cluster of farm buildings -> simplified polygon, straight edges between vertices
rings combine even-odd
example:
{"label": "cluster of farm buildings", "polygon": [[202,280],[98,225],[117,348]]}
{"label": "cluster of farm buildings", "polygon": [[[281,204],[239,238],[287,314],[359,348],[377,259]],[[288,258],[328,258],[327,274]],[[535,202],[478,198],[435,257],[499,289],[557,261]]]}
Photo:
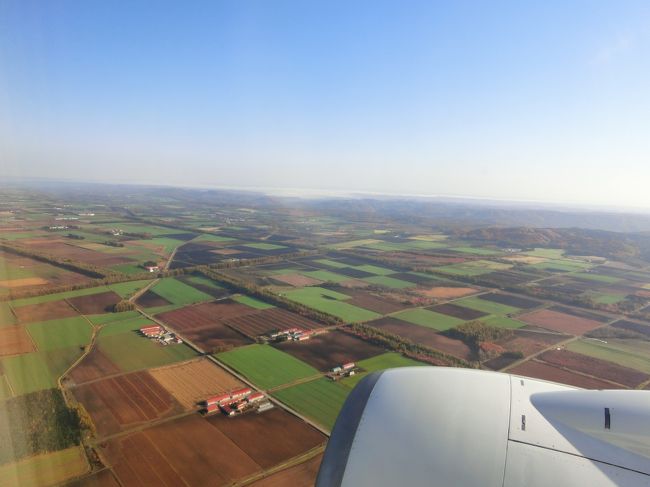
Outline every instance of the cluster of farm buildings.
{"label": "cluster of farm buildings", "polygon": [[334,367],[327,373],[327,377],[334,381],[347,377],[354,376],[359,369],[354,362],[350,362],[339,366]]}
{"label": "cluster of farm buildings", "polygon": [[250,388],[243,388],[210,397],[205,400],[205,404],[204,413],[211,414],[220,411],[227,416],[230,417],[255,410],[261,412],[273,408],[273,406],[262,392],[255,392]]}
{"label": "cluster of farm buildings", "polygon": [[316,335],[324,331],[319,329],[315,330],[303,330],[295,327],[273,332],[267,335],[267,341],[278,342],[290,340],[297,341],[302,341],[307,340]]}
{"label": "cluster of farm buildings", "polygon": [[154,340],[164,346],[171,344],[178,344],[183,343],[182,339],[173,333],[167,330],[163,326],[157,325],[151,325],[140,328],[140,333],[147,338]]}

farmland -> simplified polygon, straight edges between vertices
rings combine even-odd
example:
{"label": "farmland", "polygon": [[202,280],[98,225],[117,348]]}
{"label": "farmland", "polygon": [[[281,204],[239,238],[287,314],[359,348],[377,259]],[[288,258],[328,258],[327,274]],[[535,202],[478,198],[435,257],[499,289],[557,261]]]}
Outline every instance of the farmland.
{"label": "farmland", "polygon": [[[230,485],[312,485],[326,436],[322,432],[330,430],[349,392],[366,374],[391,367],[421,366],[425,363],[479,367],[591,388],[647,388],[650,375],[647,340],[650,335],[650,266],[641,253],[626,257],[639,234],[617,247],[608,240],[618,236],[596,233],[577,239],[574,229],[522,229],[525,242],[510,241],[517,229],[464,224],[461,216],[442,220],[403,207],[393,213],[378,208],[338,207],[311,201],[302,205],[233,195],[210,201],[215,193],[207,191],[197,198],[151,189],[141,192],[122,189],[128,197],[101,196],[102,203],[74,206],[89,195],[45,199],[35,208],[27,206],[15,214],[0,214],[1,240],[34,257],[2,252],[5,265],[0,272],[0,400],[23,403],[51,391],[80,402],[84,419],[81,451],[74,443],[55,443],[46,455],[54,465],[68,454],[69,469],[59,468],[61,482],[85,474],[75,485]],[[207,397],[245,388],[257,389],[279,401],[269,411],[226,414],[205,410]],[[331,369],[354,361],[355,375],[326,378]],[[24,449],[20,462],[45,465],[41,451]],[[68,231],[45,230],[68,217],[77,218]],[[459,325],[476,321],[475,325],[479,338],[459,333]],[[142,326],[163,326],[159,336],[144,337]],[[24,420],[14,407],[11,414],[18,425]],[[151,274],[145,268],[145,263],[159,265]],[[291,329],[316,333],[279,333]]]}

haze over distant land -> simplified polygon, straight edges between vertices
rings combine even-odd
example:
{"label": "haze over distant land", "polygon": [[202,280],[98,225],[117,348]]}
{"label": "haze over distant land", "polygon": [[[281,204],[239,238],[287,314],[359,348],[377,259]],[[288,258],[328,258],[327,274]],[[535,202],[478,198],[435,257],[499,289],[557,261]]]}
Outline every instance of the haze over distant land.
{"label": "haze over distant land", "polygon": [[310,193],[420,195],[556,203],[577,206],[650,209],[647,184],[650,179],[650,6],[646,0],[550,2],[410,2],[407,9],[401,2],[232,2],[152,3],[62,1],[54,3],[8,0],[0,5],[0,178],[25,177],[211,187],[261,188],[277,193],[293,187]]}

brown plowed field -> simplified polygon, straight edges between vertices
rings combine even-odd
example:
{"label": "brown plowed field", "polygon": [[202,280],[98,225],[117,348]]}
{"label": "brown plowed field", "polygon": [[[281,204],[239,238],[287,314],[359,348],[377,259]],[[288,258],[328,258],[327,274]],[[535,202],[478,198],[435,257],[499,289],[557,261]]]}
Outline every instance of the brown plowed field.
{"label": "brown plowed field", "polygon": [[25,239],[20,242],[37,251],[44,252],[50,255],[57,257],[79,261],[88,264],[100,266],[107,266],[133,262],[129,259],[124,257],[87,249],[70,244],[63,241],[53,241],[50,239],[33,239],[29,240]]}
{"label": "brown plowed field", "polygon": [[596,328],[602,326],[602,323],[592,320],[554,311],[547,309],[543,309],[533,312],[519,315],[517,319],[526,323],[542,327],[550,330],[577,335],[581,335],[586,332]]}
{"label": "brown plowed field", "polygon": [[346,289],[345,294],[350,295],[352,299],[346,301],[347,303],[366,309],[382,314],[389,314],[406,308],[408,306],[386,298],[382,298],[360,290],[352,290]]}
{"label": "brown plowed field", "polygon": [[484,300],[518,308],[523,309],[531,309],[540,306],[542,303],[538,301],[513,295],[496,293],[491,293],[478,296],[478,298]]}
{"label": "brown plowed field", "polygon": [[137,426],[149,421],[181,412],[182,408],[168,392],[150,375],[145,370],[112,378],[105,379],[76,387],[72,389],[74,396],[83,404],[93,420],[100,436],[104,436],[119,432],[129,427]]}
{"label": "brown plowed field", "polygon": [[30,277],[28,278],[24,278],[10,279],[0,280],[0,287],[13,288],[31,286],[35,286],[44,285],[50,282],[40,277]]}
{"label": "brown plowed field", "polygon": [[165,306],[171,304],[169,301],[150,290],[148,290],[136,299],[136,303],[140,306],[147,308],[161,306]]}
{"label": "brown plowed field", "polygon": [[219,322],[206,328],[194,329],[184,332],[184,337],[195,344],[208,353],[215,353],[225,351],[235,347],[247,345],[254,341],[224,324],[223,322]]}
{"label": "brown plowed field", "polygon": [[209,327],[218,323],[222,320],[259,312],[258,310],[228,299],[217,302],[212,302],[196,305],[183,307],[183,308],[159,314],[157,317],[180,331],[194,330]]}
{"label": "brown plowed field", "polygon": [[163,486],[169,487],[186,486],[195,487],[228,485],[239,479],[261,471],[261,467],[226,436],[198,415],[191,415],[181,419],[165,423],[125,437],[116,438],[102,445],[102,451],[123,486],[140,485]]}
{"label": "brown plowed field", "polygon": [[606,323],[612,320],[607,316],[600,315],[596,313],[580,309],[573,308],[566,306],[555,305],[547,309],[551,309],[550,310],[575,316],[605,323]]}
{"label": "brown plowed field", "polygon": [[29,335],[23,326],[8,326],[0,328],[0,356],[21,354],[31,352],[35,350],[35,347]]}
{"label": "brown plowed field", "polygon": [[587,356],[567,350],[553,350],[542,353],[538,358],[542,361],[552,365],[562,367],[624,385],[633,388],[646,380],[650,379],[650,375],[644,373],[630,368],[621,366],[614,363]]}
{"label": "brown plowed field", "polygon": [[442,287],[438,286],[427,289],[420,289],[414,290],[419,294],[426,297],[441,299],[451,299],[463,297],[477,292],[477,289],[466,287]]}
{"label": "brown plowed field", "polygon": [[150,374],[185,408],[189,410],[194,409],[199,401],[205,400],[209,396],[214,395],[234,389],[244,387],[244,384],[232,375],[207,359],[199,359],[194,361],[166,366],[149,370]]}
{"label": "brown plowed field", "polygon": [[112,311],[114,305],[121,301],[121,297],[113,291],[109,291],[101,293],[84,296],[73,297],[68,299],[69,303],[83,314],[100,314],[110,312]]}
{"label": "brown plowed field", "polygon": [[121,371],[110,359],[103,354],[99,348],[95,347],[69,374],[70,378],[77,384],[79,384],[104,377],[120,373]]}
{"label": "brown plowed field", "polygon": [[521,352],[525,357],[541,351],[572,336],[566,335],[546,333],[537,333],[532,331],[519,329],[521,330],[514,330],[513,335],[505,340],[498,341],[497,344],[501,346],[508,351]]}
{"label": "brown plowed field", "polygon": [[327,438],[321,433],[303,421],[281,409],[276,407],[263,413],[250,413],[239,417],[229,418],[222,415],[216,415],[208,418],[209,422],[227,436],[258,464],[265,468],[267,468],[290,459],[324,443]]}
{"label": "brown plowed field", "polygon": [[297,314],[278,308],[271,308],[253,314],[249,314],[225,320],[226,324],[231,327],[250,337],[255,337],[277,329],[296,327],[305,330],[319,329],[324,326]]}
{"label": "brown plowed field", "polygon": [[545,363],[534,360],[530,360],[513,368],[508,370],[508,373],[550,381],[587,389],[618,389],[622,387],[599,379],[588,377],[561,369]]}
{"label": "brown plowed field", "polygon": [[355,362],[383,353],[383,349],[354,336],[340,331],[333,331],[318,335],[308,340],[300,342],[283,342],[273,346],[298,358],[322,371],[328,370],[335,366],[348,362]]}
{"label": "brown plowed field", "polygon": [[77,313],[66,301],[62,300],[60,301],[56,301],[44,303],[23,306],[14,308],[15,314],[19,321],[23,323],[37,322],[62,318],[77,316]]}
{"label": "brown plowed field", "polygon": [[454,304],[450,303],[446,303],[440,305],[429,307],[426,309],[464,320],[475,320],[482,317],[488,314],[481,311],[475,310]]}
{"label": "brown plowed field", "polygon": [[368,325],[399,336],[412,342],[426,346],[465,360],[472,360],[472,353],[469,347],[460,340],[452,339],[439,334],[433,330],[428,328],[412,324],[392,318],[384,318],[367,323]]}
{"label": "brown plowed field", "polygon": [[299,274],[283,274],[281,275],[276,275],[270,276],[273,280],[296,287],[300,287],[309,286],[323,282],[317,279]]}
{"label": "brown plowed field", "polygon": [[322,453],[313,458],[302,463],[273,474],[265,478],[252,483],[249,487],[284,487],[288,486],[295,487],[313,487],[315,483],[318,472],[322,459]]}

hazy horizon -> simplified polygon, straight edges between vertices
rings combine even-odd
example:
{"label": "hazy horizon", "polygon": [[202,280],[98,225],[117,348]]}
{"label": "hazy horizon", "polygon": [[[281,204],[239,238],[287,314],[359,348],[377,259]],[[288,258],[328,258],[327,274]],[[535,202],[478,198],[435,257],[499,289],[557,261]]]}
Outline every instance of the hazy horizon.
{"label": "hazy horizon", "polygon": [[646,2],[550,2],[540,6],[516,3],[461,2],[448,5],[414,2],[407,9],[395,2],[369,2],[313,4],[294,2],[253,2],[245,4],[220,2],[99,4],[76,1],[50,3],[7,1],[0,8],[0,101],[6,109],[0,115],[0,146],[3,177],[36,177],[104,182],[253,189],[433,196],[531,202],[609,208],[650,209],[646,185],[650,178],[650,91],[650,5]]}

